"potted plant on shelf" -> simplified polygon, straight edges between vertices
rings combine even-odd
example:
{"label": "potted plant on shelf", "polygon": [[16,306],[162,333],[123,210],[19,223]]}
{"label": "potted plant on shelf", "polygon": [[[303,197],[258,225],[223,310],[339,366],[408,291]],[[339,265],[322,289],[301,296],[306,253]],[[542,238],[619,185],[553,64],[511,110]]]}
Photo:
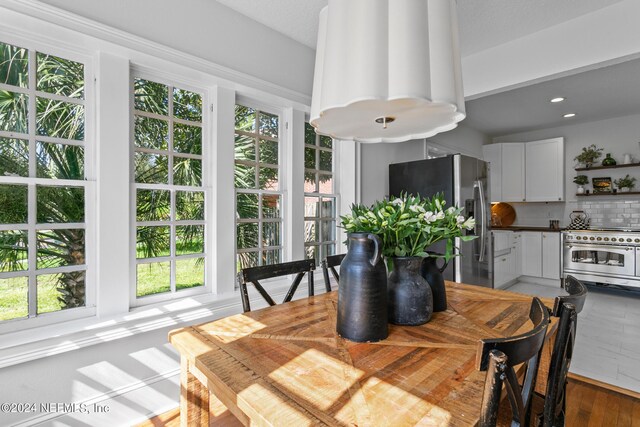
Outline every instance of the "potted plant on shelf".
{"label": "potted plant on shelf", "polygon": [[591,167],[601,156],[603,149],[601,148],[597,148],[595,144],[591,144],[590,146],[582,148],[582,152],[573,159],[587,168]]}
{"label": "potted plant on shelf", "polygon": [[614,179],[614,183],[618,188],[620,192],[628,192],[635,187],[635,183],[636,179],[635,177],[631,177],[627,174],[625,177],[615,180]]}
{"label": "potted plant on shelf", "polygon": [[587,176],[585,175],[579,175],[574,178],[573,182],[578,185],[577,192],[577,194],[584,194],[585,190],[583,186],[587,184],[589,181]]}
{"label": "potted plant on shelf", "polygon": [[[463,230],[475,228],[475,220],[461,215],[462,209],[457,207],[446,208],[443,196],[439,194],[430,199],[403,194],[391,200],[379,201],[369,208],[360,205],[352,207],[352,214],[342,217],[342,225],[349,233],[366,225],[369,232],[378,235],[381,241],[381,250],[386,259],[391,272],[388,278],[388,293],[389,321],[396,324],[411,325],[423,324],[429,321],[433,310],[433,298],[435,293],[438,300],[444,299],[444,305],[446,309],[446,301],[443,279],[438,284],[434,276],[430,282],[422,276],[423,262],[433,257],[442,257],[447,261],[454,256],[454,240],[457,236],[466,241],[471,240],[476,236],[463,236]],[[445,255],[427,253],[427,247],[441,240],[447,240]],[[341,277],[341,288],[344,281]]]}

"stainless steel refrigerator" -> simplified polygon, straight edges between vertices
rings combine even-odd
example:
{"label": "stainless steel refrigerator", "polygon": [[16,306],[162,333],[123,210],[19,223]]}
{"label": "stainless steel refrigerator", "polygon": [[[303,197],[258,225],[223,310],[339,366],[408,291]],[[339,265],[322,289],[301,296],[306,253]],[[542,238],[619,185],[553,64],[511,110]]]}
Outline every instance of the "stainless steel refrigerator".
{"label": "stainless steel refrigerator", "polygon": [[[403,191],[411,194],[431,197],[438,192],[443,193],[448,206],[456,205],[464,208],[464,216],[473,216],[476,220],[475,230],[464,231],[469,235],[477,235],[477,239],[467,242],[456,239],[457,256],[451,261],[444,272],[445,279],[458,282],[488,287],[493,287],[493,252],[490,226],[489,177],[488,163],[472,157],[456,154],[443,157],[389,165],[389,197],[397,196]],[[431,251],[444,253],[445,243],[441,241],[428,249]]]}

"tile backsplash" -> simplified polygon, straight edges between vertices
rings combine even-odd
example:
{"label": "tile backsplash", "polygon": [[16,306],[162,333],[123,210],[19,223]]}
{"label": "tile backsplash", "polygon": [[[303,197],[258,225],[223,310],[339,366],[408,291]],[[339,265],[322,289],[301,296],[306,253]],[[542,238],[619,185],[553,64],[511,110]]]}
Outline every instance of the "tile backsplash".
{"label": "tile backsplash", "polygon": [[524,225],[545,227],[549,226],[549,220],[558,219],[562,228],[569,225],[571,212],[575,210],[583,210],[591,220],[591,227],[596,228],[624,227],[633,228],[640,228],[640,197],[634,194],[628,197],[613,196],[584,197],[577,201],[538,203],[510,203],[516,211],[516,219],[513,225]]}
{"label": "tile backsplash", "polygon": [[597,228],[618,227],[625,227],[640,228],[640,200],[625,200],[623,201],[615,200],[590,201],[579,201],[577,205],[578,209],[584,210],[591,219],[591,227]]}

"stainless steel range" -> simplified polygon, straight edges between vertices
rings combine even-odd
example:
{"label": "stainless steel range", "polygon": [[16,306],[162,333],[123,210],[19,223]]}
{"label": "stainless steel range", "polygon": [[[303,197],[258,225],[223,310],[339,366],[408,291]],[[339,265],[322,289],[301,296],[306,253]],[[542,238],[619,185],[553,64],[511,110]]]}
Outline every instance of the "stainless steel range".
{"label": "stainless steel range", "polygon": [[606,285],[620,286],[640,289],[640,230],[612,229],[604,230],[568,230],[563,232],[563,260],[564,272],[563,276],[569,274],[583,281]]}

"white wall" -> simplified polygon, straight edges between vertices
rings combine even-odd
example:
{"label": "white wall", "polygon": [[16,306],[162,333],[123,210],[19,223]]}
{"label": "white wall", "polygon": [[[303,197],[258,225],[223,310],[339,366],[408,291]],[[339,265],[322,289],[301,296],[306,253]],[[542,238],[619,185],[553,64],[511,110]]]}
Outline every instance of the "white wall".
{"label": "white wall", "polygon": [[435,136],[428,139],[428,142],[434,142],[447,148],[453,152],[457,152],[474,157],[483,158],[482,145],[490,142],[490,138],[481,132],[471,127],[463,125],[459,125],[458,127],[451,131],[435,135]]}
{"label": "white wall", "polygon": [[[415,140],[409,142],[389,144],[361,144],[361,203],[369,204],[388,196],[388,164],[424,159],[426,150],[425,144],[425,140]],[[454,130],[436,135],[428,139],[426,143],[430,144],[434,143],[452,153],[460,153],[476,157],[482,158],[482,145],[488,142],[489,138],[481,132],[467,126],[461,125]]]}
{"label": "white wall", "polygon": [[424,159],[424,140],[409,141],[411,142],[394,143],[361,144],[361,203],[368,205],[387,196],[389,191],[389,176],[388,165],[392,163],[399,163],[414,160]]}
{"label": "white wall", "polygon": [[42,0],[42,2],[130,33],[221,65],[259,78],[310,96],[311,92],[315,51],[213,0],[182,0],[178,2],[170,0]]}
{"label": "white wall", "polygon": [[[586,208],[591,215],[596,215],[594,224],[605,226],[632,226],[638,219],[632,217],[633,213],[622,210],[615,204],[621,201],[640,202],[640,196],[595,196],[578,198],[575,194],[577,186],[572,181],[577,174],[586,174],[589,178],[598,177],[610,177],[614,180],[628,174],[637,178],[636,189],[640,188],[640,167],[625,168],[583,172],[575,172],[576,163],[573,159],[580,153],[582,148],[593,144],[604,149],[604,153],[611,153],[613,158],[622,164],[623,154],[628,153],[632,155],[636,162],[640,161],[640,114],[584,123],[577,123],[536,131],[512,134],[494,138],[493,142],[523,142],[558,137],[565,137],[566,178],[565,185],[566,203],[522,203],[514,204],[517,216],[516,224],[548,226],[548,219],[561,219],[561,225],[567,225],[569,221],[569,213],[576,209]],[[586,188],[593,188],[589,184]]]}

